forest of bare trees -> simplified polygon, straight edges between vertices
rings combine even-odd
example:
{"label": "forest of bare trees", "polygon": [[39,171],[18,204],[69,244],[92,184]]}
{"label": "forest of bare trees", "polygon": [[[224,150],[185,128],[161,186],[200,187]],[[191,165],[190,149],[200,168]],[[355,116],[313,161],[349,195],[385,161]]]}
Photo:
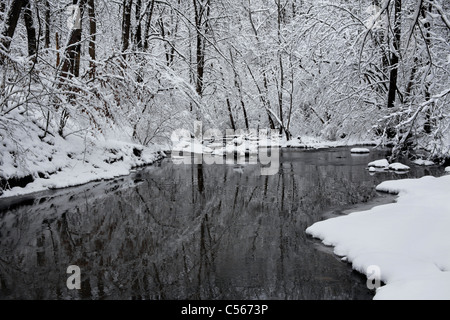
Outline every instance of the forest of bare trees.
{"label": "forest of bare trees", "polygon": [[191,128],[195,120],[203,121],[205,127],[241,129],[258,128],[276,129],[288,140],[306,135],[334,141],[350,137],[357,139],[377,139],[393,147],[393,156],[405,153],[412,157],[424,152],[430,158],[442,159],[449,156],[450,94],[450,2],[443,0],[332,0],[324,1],[302,0],[165,0],[72,0],[0,0],[0,134],[2,139],[15,137],[16,128],[38,127],[41,141],[57,135],[64,138],[75,134],[99,137],[117,131],[142,145],[167,143],[173,130],[180,127]]}

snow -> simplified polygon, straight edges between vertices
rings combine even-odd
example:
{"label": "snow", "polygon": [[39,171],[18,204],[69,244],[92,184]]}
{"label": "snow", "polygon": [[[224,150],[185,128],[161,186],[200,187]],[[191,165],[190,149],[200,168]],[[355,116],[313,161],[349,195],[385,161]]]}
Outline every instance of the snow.
{"label": "snow", "polygon": [[446,167],[445,170],[446,173],[450,173],[450,167]]}
{"label": "snow", "polygon": [[420,159],[418,159],[412,162],[415,164],[421,166],[432,166],[436,164],[432,161]]}
{"label": "snow", "polygon": [[[324,141],[324,140],[309,136],[301,136],[303,137],[298,137],[289,141],[283,140],[280,145],[284,148],[289,148],[312,149],[321,149],[342,147],[353,146],[374,146],[379,143],[375,141],[365,141],[350,139],[345,139],[333,141]],[[354,148],[355,150],[359,149],[364,150],[368,150],[370,153],[370,150],[366,148]]]}
{"label": "snow", "polygon": [[194,140],[192,141],[182,141],[178,144],[173,147],[172,150],[174,152],[178,152],[183,154],[185,153],[202,154],[209,153],[213,153],[214,150],[211,148],[203,145],[200,141]]}
{"label": "snow", "polygon": [[[0,187],[0,198],[12,197],[52,189],[57,189],[81,185],[94,181],[112,179],[129,174],[135,168],[151,164],[165,156],[160,146],[147,147],[127,141],[115,140],[112,136],[108,139],[90,136],[69,135],[64,139],[58,136],[49,136],[39,139],[40,129],[28,122],[27,125],[10,128],[10,135],[4,134],[0,146],[0,177],[3,181]],[[10,185],[12,179],[21,179],[31,176],[32,182],[23,187]],[[20,139],[20,146],[16,141]]]}
{"label": "snow", "polygon": [[410,170],[410,167],[407,166],[401,163],[394,163],[390,164],[388,160],[384,159],[380,160],[374,161],[368,164],[369,170],[371,172],[375,172],[379,171],[390,170],[400,172],[405,172]]}
{"label": "snow", "polygon": [[172,153],[176,155],[183,155],[191,153],[196,154],[211,154],[215,156],[224,156],[235,153],[241,156],[250,155],[257,155],[259,147],[278,147],[280,142],[275,139],[260,138],[261,139],[238,136],[231,139],[225,142],[203,142],[196,139],[180,141],[176,143],[172,149]]}
{"label": "snow", "polygon": [[356,154],[365,154],[370,153],[370,150],[366,148],[353,148],[352,150],[351,148],[351,153]]}
{"label": "snow", "polygon": [[[297,148],[300,149],[322,149],[342,147],[376,145],[377,143],[373,141],[341,140],[342,141],[328,141],[308,136],[298,137],[288,141],[283,137],[276,135],[272,135],[267,137],[263,136],[245,135],[237,135],[239,136],[229,138],[225,143],[216,141],[209,143],[205,140],[204,142],[194,139],[194,141],[184,140],[176,142],[171,150],[176,152],[197,153],[195,154],[210,153],[217,155],[225,155],[234,152],[241,154],[247,153],[254,154],[258,153],[258,148],[265,147]],[[354,148],[350,151],[355,154],[363,154],[370,153],[370,149],[364,148]]]}
{"label": "snow", "polygon": [[380,160],[374,161],[368,164],[368,167],[379,168],[384,169],[389,167],[389,163],[388,160],[384,159]]}
{"label": "snow", "polygon": [[376,290],[374,299],[383,300],[407,300],[450,299],[450,231],[450,209],[448,197],[450,193],[450,175],[439,178],[429,177],[384,182],[377,187],[377,191],[398,194],[397,202],[376,207],[369,210],[319,222],[305,230],[309,235],[322,240],[325,245],[333,246],[336,255],[347,258],[354,269],[368,276],[369,266],[377,266],[380,271],[381,281],[385,284]]}
{"label": "snow", "polygon": [[[197,139],[186,139],[179,141],[175,141],[174,145],[172,149],[172,153],[180,156],[187,153],[202,154],[209,153],[215,156],[225,156],[228,154],[235,153],[241,156],[250,155],[257,155],[259,148],[270,147],[290,148],[309,149],[324,149],[348,146],[365,145],[375,145],[374,141],[326,141],[307,136],[286,141],[285,139],[277,135],[267,136],[238,135],[231,137],[224,142],[216,142],[200,141]],[[354,155],[361,154],[366,154],[372,152],[367,148],[355,148],[350,150]]]}
{"label": "snow", "polygon": [[395,171],[409,171],[410,169],[411,168],[403,164],[399,163],[393,163],[388,166],[389,169]]}

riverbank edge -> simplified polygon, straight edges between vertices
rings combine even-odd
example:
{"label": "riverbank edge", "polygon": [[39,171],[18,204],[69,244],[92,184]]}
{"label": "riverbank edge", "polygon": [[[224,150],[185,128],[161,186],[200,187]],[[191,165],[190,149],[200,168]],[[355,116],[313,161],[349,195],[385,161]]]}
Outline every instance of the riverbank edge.
{"label": "riverbank edge", "polygon": [[[110,144],[106,143],[100,147],[98,146],[94,149],[104,149],[101,153],[97,152],[91,154],[86,160],[86,156],[75,158],[70,158],[73,167],[81,166],[94,160],[100,160],[108,169],[118,172],[102,174],[105,168],[97,168],[95,164],[87,169],[92,170],[92,177],[83,177],[80,181],[76,182],[79,172],[77,171],[71,172],[70,169],[60,166],[50,171],[47,170],[43,172],[38,171],[28,174],[19,176],[15,175],[8,179],[0,176],[0,201],[17,197],[26,196],[45,191],[54,190],[59,190],[86,185],[93,182],[113,180],[122,177],[129,176],[133,171],[153,165],[157,162],[166,158],[170,158],[172,150],[168,150],[162,146],[155,146],[150,148],[130,143],[112,141]],[[333,149],[341,147],[376,147],[379,143],[372,141],[321,141],[309,138],[306,143],[298,140],[284,141],[279,144],[280,149],[314,150]],[[71,181],[66,183],[52,183],[51,179],[58,180]],[[67,152],[68,156],[74,152]],[[120,167],[118,171],[116,167]]]}
{"label": "riverbank edge", "polygon": [[[132,144],[120,143],[127,148],[119,148],[120,152],[113,148],[113,153],[121,154],[115,159],[110,158],[110,154],[104,157],[96,159],[99,162],[103,162],[106,167],[112,170],[108,171],[93,164],[86,167],[91,161],[84,160],[77,160],[74,166],[83,167],[88,171],[91,170],[92,175],[79,178],[80,168],[72,172],[67,168],[57,168],[56,170],[49,172],[25,175],[19,178],[15,176],[10,179],[1,178],[1,186],[12,186],[8,188],[0,189],[0,201],[9,200],[19,197],[25,197],[47,191],[68,189],[81,186],[100,181],[111,181],[119,178],[128,176],[137,170],[151,166],[167,157],[167,153],[160,147],[148,148]],[[66,182],[60,183],[56,183],[57,180]],[[98,157],[98,154],[94,155]]]}
{"label": "riverbank edge", "polygon": [[[393,180],[383,182],[376,187],[377,192],[394,197],[396,201],[359,210],[355,208],[339,216],[329,217],[322,221],[316,222],[305,230],[306,235],[320,242],[324,246],[331,249],[333,254],[367,279],[368,287],[373,285],[374,300],[448,300],[450,296],[450,290],[443,283],[447,283],[450,278],[450,274],[445,263],[450,257],[438,258],[441,252],[449,252],[441,245],[446,243],[445,231],[440,233],[440,239],[434,235],[433,241],[427,241],[406,236],[410,234],[423,234],[422,230],[437,230],[431,222],[428,227],[426,222],[434,216],[443,218],[444,222],[439,219],[434,223],[444,230],[450,221],[448,215],[450,211],[445,209],[446,190],[442,191],[444,186],[448,189],[446,182],[450,179],[450,170],[445,170],[446,174],[439,177],[427,176],[419,179]],[[399,243],[408,243],[407,247],[414,248],[406,253],[399,249],[406,250],[404,246],[395,242],[400,239]],[[408,221],[410,217],[417,222],[408,224],[398,222]],[[395,229],[395,225],[407,226],[405,230]],[[381,228],[389,226],[387,233]],[[412,262],[420,262],[416,267]],[[427,247],[420,249],[415,248]]]}
{"label": "riverbank edge", "polygon": [[[104,149],[102,153],[100,161],[113,169],[115,164],[122,165],[118,173],[98,175],[95,171],[91,177],[85,177],[79,182],[73,181],[78,172],[72,173],[66,169],[64,180],[71,182],[61,186],[57,184],[53,185],[45,182],[61,173],[61,168],[52,172],[30,174],[19,178],[15,177],[8,179],[1,178],[0,191],[0,201],[22,196],[27,196],[44,191],[55,190],[59,190],[86,185],[93,182],[113,180],[122,177],[129,176],[133,171],[153,165],[157,162],[169,157],[170,159],[172,150],[168,150],[169,148],[161,146],[154,146],[150,148],[135,144],[115,141],[103,145],[100,149]],[[282,141],[277,145],[280,149],[293,150],[318,150],[342,148],[344,147],[351,148],[363,147],[370,148],[376,148],[380,147],[379,142],[371,140],[363,141],[359,140],[323,141],[314,138],[308,137],[302,140],[298,138],[290,141]],[[78,162],[82,165],[86,161],[85,157],[79,157]],[[42,186],[32,187],[37,182],[44,182]],[[90,156],[99,158],[99,153]],[[1,188],[1,186],[11,186],[8,188]]]}

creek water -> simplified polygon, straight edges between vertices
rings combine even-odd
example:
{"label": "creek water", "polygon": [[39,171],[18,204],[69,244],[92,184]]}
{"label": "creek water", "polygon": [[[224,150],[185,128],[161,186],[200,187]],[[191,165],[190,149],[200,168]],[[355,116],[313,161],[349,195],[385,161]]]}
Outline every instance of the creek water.
{"label": "creek water", "polygon": [[[443,168],[413,166],[406,175],[389,172],[370,174],[367,169],[368,162],[386,157],[387,151],[375,150],[367,155],[352,155],[349,147],[311,151],[285,149],[281,151],[279,173],[272,176],[261,176],[259,165],[176,165],[169,158],[120,179],[92,183],[79,187],[39,193],[23,197],[0,200],[0,298],[5,300],[16,299],[82,299],[213,300],[329,300],[372,299],[373,293],[366,287],[366,279],[333,254],[331,250],[305,234],[305,229],[318,221],[340,215],[346,210],[392,201],[394,197],[378,194],[375,190],[376,185],[386,180],[443,175]],[[77,265],[81,273],[81,290],[69,290],[67,267]]]}

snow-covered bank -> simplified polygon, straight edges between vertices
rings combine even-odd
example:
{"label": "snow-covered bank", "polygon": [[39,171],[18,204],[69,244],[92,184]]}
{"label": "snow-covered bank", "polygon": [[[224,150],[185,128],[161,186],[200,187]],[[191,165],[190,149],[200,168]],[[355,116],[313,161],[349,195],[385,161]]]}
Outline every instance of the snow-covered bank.
{"label": "snow-covered bank", "polygon": [[[203,141],[196,139],[189,140],[184,138],[174,141],[172,151],[176,153],[210,154],[220,156],[235,152],[242,155],[249,154],[256,154],[259,147],[274,147],[300,149],[325,149],[341,147],[356,146],[375,146],[379,143],[375,141],[367,141],[344,139],[337,141],[329,141],[308,136],[300,137],[287,141],[285,137],[281,137],[278,135],[269,136],[247,135],[235,135],[237,136],[221,137],[218,139],[207,139]],[[358,154],[365,154],[370,153],[370,149],[366,148],[354,148],[351,153]]]}
{"label": "snow-covered bank", "polygon": [[[283,140],[280,145],[285,148],[315,149],[321,149],[342,147],[353,146],[375,146],[379,144],[379,141],[370,140],[366,140],[366,141],[347,138],[334,141],[329,141],[308,136],[304,136],[302,137],[298,137],[289,141]],[[369,153],[371,149],[363,148],[354,148],[355,153]]]}
{"label": "snow-covered bank", "polygon": [[37,126],[28,123],[25,131],[18,126],[10,135],[2,133],[2,140],[0,144],[0,177],[1,181],[0,190],[0,198],[22,195],[52,189],[71,187],[105,179],[111,179],[130,174],[131,169],[152,164],[166,155],[159,146],[146,147],[129,142],[72,135],[68,136],[64,139],[58,136],[38,137],[43,134]]}
{"label": "snow-covered bank", "polygon": [[432,177],[384,182],[377,187],[378,191],[398,194],[398,199],[396,203],[379,206],[366,211],[353,213],[348,215],[319,222],[305,230],[309,235],[322,240],[325,245],[334,247],[335,254],[346,258],[357,271],[370,276],[369,266],[379,267],[381,280],[385,285],[376,290],[375,300],[407,300],[450,299],[450,207],[449,203],[450,185],[450,175],[439,178]]}

